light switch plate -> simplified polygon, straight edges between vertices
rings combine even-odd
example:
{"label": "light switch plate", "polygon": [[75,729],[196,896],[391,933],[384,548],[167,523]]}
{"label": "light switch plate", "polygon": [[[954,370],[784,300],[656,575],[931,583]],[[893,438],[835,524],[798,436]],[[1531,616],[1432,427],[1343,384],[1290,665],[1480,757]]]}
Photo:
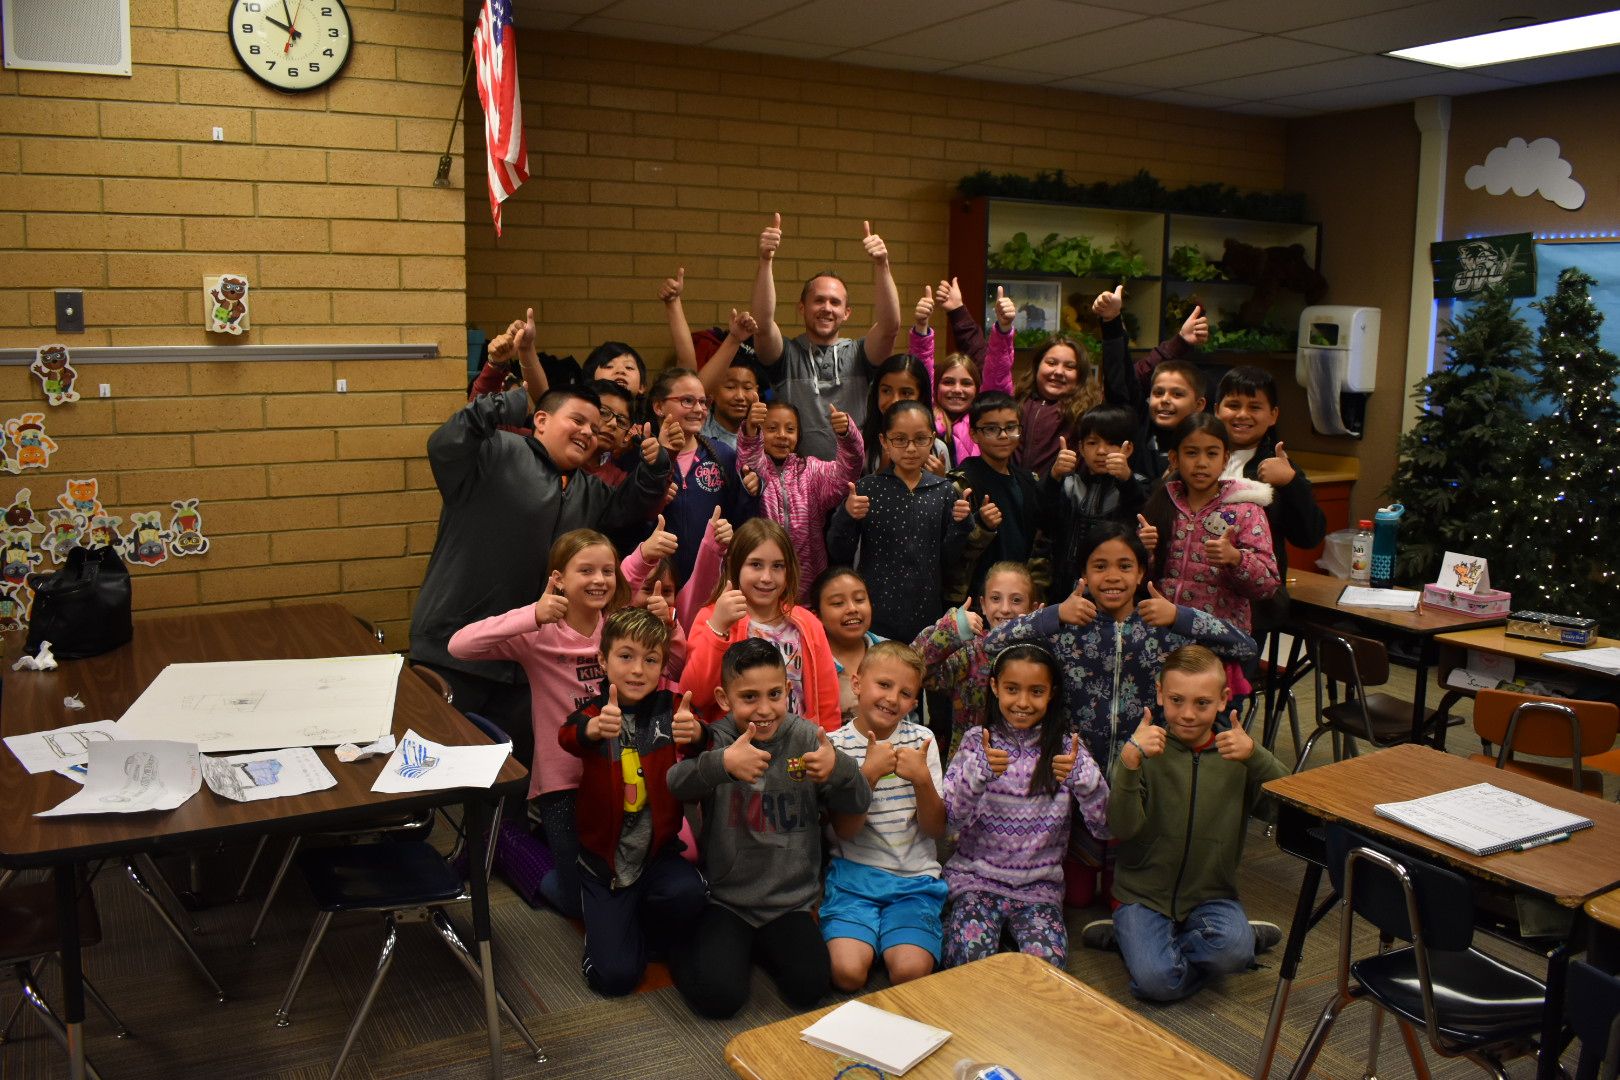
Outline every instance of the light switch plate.
{"label": "light switch plate", "polygon": [[83,333],[85,328],[84,317],[84,295],[82,290],[57,289],[55,293],[56,331],[66,333]]}

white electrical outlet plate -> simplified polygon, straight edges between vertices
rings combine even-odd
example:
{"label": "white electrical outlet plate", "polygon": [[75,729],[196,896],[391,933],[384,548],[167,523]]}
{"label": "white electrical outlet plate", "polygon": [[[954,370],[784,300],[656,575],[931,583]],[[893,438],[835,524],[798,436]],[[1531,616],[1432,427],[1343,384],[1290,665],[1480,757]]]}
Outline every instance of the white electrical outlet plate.
{"label": "white electrical outlet plate", "polygon": [[214,126],[212,129],[212,141],[223,142],[225,138],[223,126]]}
{"label": "white electrical outlet plate", "polygon": [[336,392],[341,393],[346,393],[348,390],[347,380],[341,378],[336,381]]}
{"label": "white electrical outlet plate", "polygon": [[111,388],[109,383],[100,383],[98,389],[99,397],[104,398],[109,398],[111,395]]}

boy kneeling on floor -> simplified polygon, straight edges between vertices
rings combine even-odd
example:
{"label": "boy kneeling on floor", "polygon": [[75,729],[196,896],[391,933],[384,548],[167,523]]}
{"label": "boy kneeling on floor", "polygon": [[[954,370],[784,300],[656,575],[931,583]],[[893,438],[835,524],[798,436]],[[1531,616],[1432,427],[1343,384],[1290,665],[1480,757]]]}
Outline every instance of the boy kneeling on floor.
{"label": "boy kneeling on floor", "polygon": [[1158,683],[1158,700],[1164,712],[1164,727],[1156,726],[1148,709],[1119,755],[1110,775],[1109,829],[1119,842],[1113,893],[1119,904],[1112,919],[1087,924],[1081,938],[1090,947],[1118,946],[1128,969],[1132,993],[1151,1000],[1174,1001],[1196,993],[1210,977],[1246,970],[1256,954],[1275,946],[1282,934],[1274,923],[1249,921],[1237,897],[1236,876],[1249,815],[1264,782],[1288,775],[1288,769],[1250,738],[1233,713],[1218,734],[1214,727],[1230,696],[1223,662],[1205,647],[1190,644],[1167,655]]}

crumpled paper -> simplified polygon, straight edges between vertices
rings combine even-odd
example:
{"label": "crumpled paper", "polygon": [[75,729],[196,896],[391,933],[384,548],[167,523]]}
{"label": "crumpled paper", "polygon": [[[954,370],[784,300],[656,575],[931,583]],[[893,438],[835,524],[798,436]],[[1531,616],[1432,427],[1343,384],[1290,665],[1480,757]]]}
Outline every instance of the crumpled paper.
{"label": "crumpled paper", "polygon": [[340,762],[350,763],[381,754],[390,754],[394,751],[396,744],[395,736],[391,733],[363,747],[350,742],[342,743],[333,751]]}
{"label": "crumpled paper", "polygon": [[70,710],[83,710],[86,706],[77,695],[71,695],[64,698],[63,705]]}
{"label": "crumpled paper", "polygon": [[50,642],[46,641],[41,643],[37,656],[21,655],[13,665],[13,670],[47,671],[58,669],[58,664],[51,651]]}

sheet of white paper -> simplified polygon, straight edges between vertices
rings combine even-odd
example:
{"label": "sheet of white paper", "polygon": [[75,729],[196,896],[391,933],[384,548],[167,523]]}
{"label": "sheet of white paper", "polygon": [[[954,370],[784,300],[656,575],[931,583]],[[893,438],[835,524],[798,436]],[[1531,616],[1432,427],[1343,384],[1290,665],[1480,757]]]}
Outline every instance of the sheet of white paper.
{"label": "sheet of white paper", "polygon": [[381,793],[401,793],[462,787],[490,788],[511,749],[511,743],[476,746],[446,746],[420,737],[412,730],[408,730],[398,747],[385,764],[371,791]]}
{"label": "sheet of white paper", "polygon": [[1513,680],[1516,671],[1515,660],[1511,657],[1471,649],[1467,651],[1465,666],[1454,668],[1446,678],[1445,685],[1451,688],[1472,692],[1488,689],[1496,689],[1501,683]]}
{"label": "sheet of white paper", "polygon": [[15,735],[5,737],[4,742],[30,774],[34,774],[86,762],[89,746],[94,742],[110,742],[116,738],[117,726],[113,721],[105,720],[72,725],[52,730]]}
{"label": "sheet of white paper", "polygon": [[57,768],[53,771],[81,785],[85,783],[87,775],[87,766],[83,763],[75,765],[66,765]]}
{"label": "sheet of white paper", "polygon": [[901,1075],[935,1051],[951,1037],[951,1032],[856,1001],[848,1001],[800,1032],[804,1041],[835,1054],[878,1065],[887,1073]]}
{"label": "sheet of white paper", "polygon": [[1472,594],[1490,590],[1488,564],[1487,560],[1470,555],[1446,551],[1435,584],[1464,593]]}
{"label": "sheet of white paper", "polygon": [[1593,826],[1592,820],[1538,802],[1530,798],[1485,782],[1412,800],[1374,805],[1374,812],[1477,855],[1507,848],[1513,844],[1563,831],[1572,831]]}
{"label": "sheet of white paper", "polygon": [[394,734],[390,733],[363,747],[350,742],[339,745],[334,752],[339,761],[346,763],[364,760],[376,755],[392,753],[396,746]]}
{"label": "sheet of white paper", "polygon": [[154,738],[193,741],[208,753],[371,742],[392,730],[395,693],[403,659],[398,653],[384,655],[297,660],[244,661],[168,665],[119,720],[119,738]]}
{"label": "sheet of white paper", "polygon": [[1421,593],[1414,591],[1390,589],[1376,589],[1357,586],[1348,586],[1343,591],[1338,601],[1339,607],[1362,607],[1393,610],[1416,611]]}
{"label": "sheet of white paper", "polygon": [[181,805],[199,790],[201,783],[198,748],[192,743],[156,740],[92,742],[88,755],[88,772],[82,789],[54,808],[35,814],[42,817],[103,813],[130,813],[171,810]]}
{"label": "sheet of white paper", "polygon": [[1551,651],[1543,654],[1543,659],[1586,667],[1612,674],[1620,674],[1620,647],[1602,647],[1604,648]]}
{"label": "sheet of white paper", "polygon": [[204,779],[210,789],[220,796],[240,802],[301,795],[333,787],[337,782],[311,747],[294,747],[232,756],[227,758],[204,756],[201,761]]}

